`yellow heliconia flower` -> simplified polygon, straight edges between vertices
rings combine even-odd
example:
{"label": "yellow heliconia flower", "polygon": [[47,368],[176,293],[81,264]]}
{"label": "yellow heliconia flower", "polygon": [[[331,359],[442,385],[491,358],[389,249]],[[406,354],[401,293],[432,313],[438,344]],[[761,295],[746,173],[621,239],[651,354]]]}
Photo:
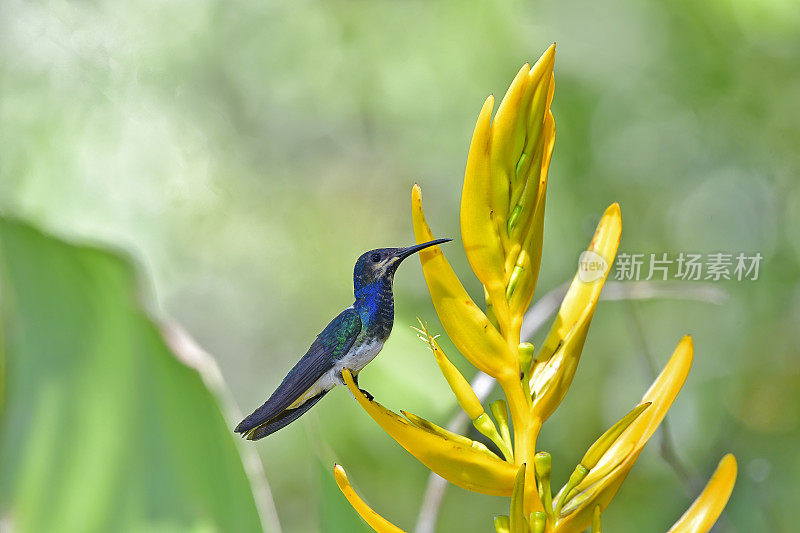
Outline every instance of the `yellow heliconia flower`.
{"label": "yellow heliconia flower", "polygon": [[[547,176],[554,145],[555,125],[550,107],[553,99],[555,48],[553,44],[532,67],[522,66],[492,118],[494,98],[488,96],[478,116],[467,160],[460,213],[462,238],[469,263],[483,287],[483,310],[466,291],[439,247],[426,248],[419,253],[426,282],[440,322],[457,349],[474,367],[495,379],[506,397],[490,404],[491,417],[463,374],[456,367],[421,320],[418,332],[430,349],[459,406],[499,453],[478,441],[443,428],[415,414],[391,411],[361,393],[348,370],[343,371],[344,381],[361,407],[398,443],[431,470],[455,485],[480,493],[510,497],[510,513],[493,519],[497,533],[549,533],[601,531],[601,516],[676,397],[688,375],[693,356],[692,339],[683,337],[663,370],[637,405],[602,435],[589,448],[555,498],[551,491],[551,455],[535,448],[540,429],[562,401],[572,383],[603,286],[616,255],[621,235],[620,205],[612,203],[603,214],[549,332],[539,349],[520,338],[521,323],[536,286],[541,256]],[[670,532],[707,532],[722,511],[735,482],[736,466],[734,456],[725,457],[703,493]],[[341,467],[336,467],[336,481],[357,512],[377,531],[401,531],[371,510],[352,490]],[[412,219],[417,243],[435,238],[423,212],[420,186],[414,185],[411,197]]]}

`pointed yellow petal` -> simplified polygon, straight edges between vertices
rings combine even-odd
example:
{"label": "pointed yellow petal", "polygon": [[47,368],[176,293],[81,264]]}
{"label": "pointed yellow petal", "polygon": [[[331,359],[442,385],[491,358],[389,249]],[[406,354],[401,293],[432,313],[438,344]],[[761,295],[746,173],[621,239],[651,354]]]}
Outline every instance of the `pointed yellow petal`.
{"label": "pointed yellow petal", "polygon": [[509,210],[509,190],[515,180],[516,167],[524,146],[526,138],[525,131],[527,123],[525,109],[530,107],[530,91],[529,65],[525,64],[520,70],[510,85],[498,108],[491,131],[491,151],[490,158],[492,205],[500,221],[504,223],[508,220]]}
{"label": "pointed yellow petal", "polygon": [[536,359],[531,386],[535,396],[534,413],[543,420],[547,419],[563,399],[574,375],[588,330],[601,290],[614,259],[619,242],[621,231],[621,217],[618,204],[614,203],[606,210],[598,225],[587,252],[605,261],[607,268],[595,279],[588,278],[578,271],[563,301],[557,317]]}
{"label": "pointed yellow petal", "polygon": [[[469,151],[462,194],[461,211],[461,227],[462,239],[467,257],[473,270],[486,289],[493,304],[494,312],[502,328],[508,323],[508,307],[504,297],[505,281],[503,248],[498,231],[504,231],[506,221],[492,205],[490,156],[491,116],[494,100],[491,95],[486,100],[478,118]],[[506,183],[505,199],[506,209],[508,204]]]}
{"label": "pointed yellow petal", "polygon": [[619,205],[615,203],[607,208],[601,219],[591,242],[587,250],[602,257],[608,265],[603,275],[591,281],[584,281],[576,274],[564,299],[555,322],[542,347],[542,351],[537,358],[541,360],[545,360],[554,353],[556,348],[562,341],[567,333],[577,322],[586,309],[595,306],[604,282],[615,257],[621,233],[621,217]]}
{"label": "pointed yellow petal", "polygon": [[[452,341],[463,355],[477,368],[495,378],[501,375],[505,377],[517,371],[511,366],[513,359],[508,346],[500,334],[469,296],[455,274],[438,246],[432,246],[419,252],[423,270],[432,300],[441,322]],[[416,184],[412,190],[412,213],[415,235],[418,242],[430,237],[432,233],[425,219],[421,203],[421,190]]]}
{"label": "pointed yellow petal", "polygon": [[735,457],[731,454],[727,454],[721,461],[705,488],[691,506],[671,528],[668,533],[704,533],[710,530],[722,512],[730,496],[737,477],[737,463]]}
{"label": "pointed yellow petal", "polygon": [[[527,188],[528,199],[536,198],[541,157],[535,162],[535,154],[541,155],[543,125],[552,99],[548,97],[548,87],[553,75],[555,56],[555,46],[550,46],[527,74],[528,87],[522,98],[522,102],[517,113],[517,138],[524,137],[524,144],[520,153],[518,145],[513,145],[514,150],[509,154],[499,154],[509,156],[515,165],[512,176],[511,206],[521,205],[529,214],[533,206],[519,199]],[[521,216],[519,221],[523,226],[528,217]],[[498,117],[502,116],[502,104],[498,112]],[[512,242],[514,234],[510,232]],[[515,224],[515,229],[520,226]]]}
{"label": "pointed yellow petal", "polygon": [[529,152],[535,144],[539,141],[544,123],[552,102],[553,93],[552,89],[554,76],[555,50],[554,43],[545,52],[531,69],[529,73],[529,82],[532,88],[531,103],[527,110],[527,139],[525,151]]}
{"label": "pointed yellow petal", "polygon": [[657,429],[684,383],[690,369],[693,356],[693,348],[691,338],[686,335],[681,341],[663,370],[645,394],[640,405],[648,402],[652,404],[626,429],[600,459],[597,464],[576,487],[577,495],[570,499],[564,507],[557,523],[556,532],[581,532],[591,524],[593,508],[598,505],[603,512],[619,488],[638,457],[647,441]]}
{"label": "pointed yellow petal", "polygon": [[493,495],[509,496],[512,492],[516,470],[514,466],[479,450],[474,449],[459,439],[451,439],[446,435],[436,434],[417,427],[375,401],[368,400],[355,384],[349,371],[345,369],[343,373],[344,380],[354,397],[362,407],[391,437],[428,468],[452,483],[468,490]]}
{"label": "pointed yellow petal", "polygon": [[335,479],[340,489],[357,513],[378,533],[404,533],[403,530],[388,521],[377,513],[371,508],[359,497],[350,484],[343,468],[339,465],[335,465],[334,468]]}

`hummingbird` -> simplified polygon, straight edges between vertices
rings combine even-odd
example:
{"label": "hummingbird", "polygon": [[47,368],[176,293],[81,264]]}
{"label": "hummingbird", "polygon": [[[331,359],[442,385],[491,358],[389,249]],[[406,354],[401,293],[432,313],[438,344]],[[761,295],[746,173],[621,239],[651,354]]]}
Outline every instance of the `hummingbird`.
{"label": "hummingbird", "polygon": [[[369,251],[360,256],[355,264],[353,279],[355,301],[331,321],[316,338],[308,350],[289,372],[265,403],[239,423],[234,431],[249,440],[258,440],[275,432],[297,419],[311,408],[336,385],[344,385],[342,370],[349,369],[357,386],[359,372],[379,354],[392,329],[394,318],[393,278],[399,264],[406,258],[423,249],[450,241],[452,239],[438,239],[405,248],[382,248]],[[373,396],[362,390],[371,401]]]}

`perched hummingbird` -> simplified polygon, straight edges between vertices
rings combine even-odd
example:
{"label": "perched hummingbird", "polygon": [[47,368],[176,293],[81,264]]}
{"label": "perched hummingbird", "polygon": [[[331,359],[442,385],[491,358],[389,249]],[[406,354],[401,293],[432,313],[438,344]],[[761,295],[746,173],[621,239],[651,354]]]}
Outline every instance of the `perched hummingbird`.
{"label": "perched hummingbird", "polygon": [[316,404],[334,385],[343,384],[342,369],[350,369],[357,386],[359,371],[375,358],[382,348],[392,329],[394,317],[393,280],[396,269],[405,258],[427,247],[447,242],[452,239],[438,239],[406,248],[385,248],[372,250],[359,257],[354,268],[354,288],[355,302],[333,319],[317,337],[307,352],[290,371],[266,402],[243,420],[234,430],[250,440],[258,440],[271,434],[294,421]]}

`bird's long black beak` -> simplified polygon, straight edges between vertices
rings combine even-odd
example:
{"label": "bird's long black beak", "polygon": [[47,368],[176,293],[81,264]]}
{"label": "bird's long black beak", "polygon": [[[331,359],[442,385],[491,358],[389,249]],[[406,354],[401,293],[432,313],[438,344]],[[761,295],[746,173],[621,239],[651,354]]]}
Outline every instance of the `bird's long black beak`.
{"label": "bird's long black beak", "polygon": [[448,242],[453,239],[443,238],[445,239],[438,239],[424,243],[419,244],[405,248],[401,248],[396,255],[400,261],[419,251],[428,247]]}

